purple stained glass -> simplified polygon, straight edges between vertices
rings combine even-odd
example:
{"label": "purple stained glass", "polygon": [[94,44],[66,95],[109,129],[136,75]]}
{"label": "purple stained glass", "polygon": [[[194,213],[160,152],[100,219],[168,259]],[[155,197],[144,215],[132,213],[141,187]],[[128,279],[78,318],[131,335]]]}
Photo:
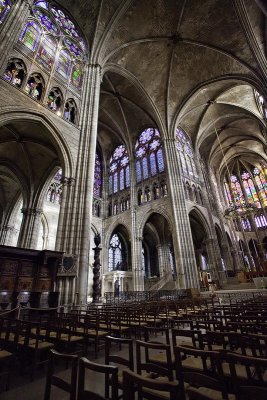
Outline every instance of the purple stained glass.
{"label": "purple stained glass", "polygon": [[113,177],[113,191],[115,194],[118,190],[118,173],[116,172]]}
{"label": "purple stained glass", "polygon": [[35,2],[35,3],[34,5],[48,10],[48,6],[47,1],[44,1],[43,0],[39,1]]}
{"label": "purple stained glass", "polygon": [[54,180],[59,181],[60,182],[62,178],[62,169],[59,169],[55,176],[54,175]]}
{"label": "purple stained glass", "polygon": [[78,46],[72,41],[67,38],[64,39],[64,44],[66,47],[75,58],[81,58],[82,56],[82,51],[80,47]]}
{"label": "purple stained glass", "polygon": [[157,138],[157,140],[153,140],[151,144],[150,145],[150,150],[154,151],[155,150],[159,147],[160,147],[160,142]]}
{"label": "purple stained glass", "polygon": [[124,190],[125,186],[124,175],[124,169],[121,169],[120,172],[120,190]]}
{"label": "purple stained glass", "polygon": [[129,164],[126,168],[126,172],[125,170],[126,176],[126,187],[129,187],[130,185],[130,169]]}
{"label": "purple stained glass", "polygon": [[96,153],[95,161],[94,178],[94,187],[93,192],[94,190],[94,195],[99,197],[101,196],[102,180],[102,166],[100,157],[98,153]]}
{"label": "purple stained glass", "polygon": [[66,33],[70,36],[76,39],[79,38],[79,35],[73,23],[69,18],[69,17],[65,15],[62,11],[54,7],[51,8],[51,9],[55,18],[57,22]]}
{"label": "purple stained glass", "polygon": [[151,176],[153,176],[157,174],[156,158],[154,153],[151,153],[150,156],[150,164]]}
{"label": "purple stained glass", "polygon": [[11,5],[9,0],[0,0],[0,25],[3,22],[6,16],[10,10],[11,9]]}
{"label": "purple stained glass", "polygon": [[110,175],[109,178],[109,194],[113,193],[112,192],[113,186],[113,182],[112,175]]}
{"label": "purple stained glass", "polygon": [[143,179],[147,179],[148,177],[148,166],[147,159],[145,158],[143,158],[142,162],[143,178]]}
{"label": "purple stained glass", "polygon": [[164,167],[163,152],[161,148],[157,151],[157,155],[158,167],[159,172],[163,172],[164,171]]}
{"label": "purple stained glass", "polygon": [[38,9],[34,9],[33,11],[36,18],[39,20],[43,27],[44,27],[51,33],[55,35],[58,35],[59,33],[58,27],[56,25],[52,20],[50,17],[50,16]]}
{"label": "purple stained glass", "polygon": [[142,178],[141,177],[141,166],[140,161],[137,161],[136,164],[136,176],[137,182],[140,182]]}
{"label": "purple stained glass", "polygon": [[140,137],[139,138],[140,143],[144,144],[149,142],[151,139],[153,135],[154,131],[154,129],[153,128],[149,128],[147,129],[141,133]]}
{"label": "purple stained glass", "polygon": [[[125,172],[129,166],[129,159],[127,150],[125,146],[123,145],[119,145],[114,151],[112,156],[110,160],[109,171],[110,176],[114,175],[113,176],[113,193],[115,193],[119,190],[124,190],[127,185],[127,184],[125,180]],[[115,181],[116,178],[116,183]]]}

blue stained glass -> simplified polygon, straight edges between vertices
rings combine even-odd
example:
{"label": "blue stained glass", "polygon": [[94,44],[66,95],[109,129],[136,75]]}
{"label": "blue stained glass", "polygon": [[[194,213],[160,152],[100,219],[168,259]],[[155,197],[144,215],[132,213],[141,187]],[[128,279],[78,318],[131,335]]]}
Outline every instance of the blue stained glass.
{"label": "blue stained glass", "polygon": [[72,41],[67,38],[64,39],[64,44],[70,52],[75,58],[80,58],[82,56],[82,52],[80,47],[78,46]]}
{"label": "blue stained glass", "polygon": [[154,153],[151,153],[150,156],[150,163],[151,175],[153,176],[157,174],[156,158]]}
{"label": "blue stained glass", "polygon": [[80,88],[82,84],[83,69],[81,64],[79,63],[75,63],[72,69],[71,78],[71,82],[76,88]]}
{"label": "blue stained glass", "polygon": [[136,164],[136,176],[137,182],[140,182],[141,180],[141,166],[140,161],[137,161]]}
{"label": "blue stained glass", "polygon": [[109,177],[109,191],[110,195],[112,193],[113,183],[112,185],[113,181],[111,174]]}
{"label": "blue stained glass", "polygon": [[0,0],[0,25],[3,22],[8,12],[10,11],[11,5],[9,0]]}
{"label": "blue stained glass", "polygon": [[101,193],[102,179],[102,168],[100,156],[96,153],[95,163],[94,176],[94,195],[100,197]]}
{"label": "blue stained glass", "polygon": [[44,1],[43,0],[39,1],[35,2],[35,4],[33,5],[46,9],[48,9],[48,6],[47,1]]}
{"label": "blue stained glass", "polygon": [[55,7],[51,7],[52,11],[57,22],[66,33],[76,39],[79,38],[79,35],[73,23],[61,10],[55,8]]}
{"label": "blue stained glass", "polygon": [[142,163],[143,175],[143,179],[147,179],[148,177],[148,168],[147,159],[145,158],[143,158]]}
{"label": "blue stained glass", "polygon": [[130,185],[130,169],[129,164],[126,168],[126,187],[129,187]]}
{"label": "blue stained glass", "polygon": [[150,150],[154,151],[155,150],[160,146],[160,142],[157,138],[157,140],[153,140],[151,144],[150,145]]}
{"label": "blue stained glass", "polygon": [[37,45],[39,41],[40,35],[40,29],[39,25],[32,21],[27,23],[25,28],[20,38],[20,41],[33,52],[36,50]]}
{"label": "blue stained glass", "polygon": [[113,191],[115,194],[118,190],[118,176],[117,171],[114,175],[113,180]]}
{"label": "blue stained glass", "polygon": [[57,67],[56,69],[58,73],[66,79],[68,78],[70,72],[71,62],[70,56],[68,52],[65,50],[61,50],[58,60]]}
{"label": "blue stained glass", "polygon": [[141,134],[139,138],[139,141],[143,144],[144,144],[150,141],[153,135],[154,131],[154,129],[153,128],[149,128],[145,130],[141,133]]}
{"label": "blue stained glass", "polygon": [[58,35],[59,33],[58,27],[56,26],[52,20],[47,14],[43,12],[38,9],[34,9],[34,14],[36,17],[47,30],[51,33],[55,35]]}
{"label": "blue stained glass", "polygon": [[124,175],[124,169],[121,169],[120,174],[120,190],[123,190],[125,188]]}
{"label": "blue stained glass", "polygon": [[161,147],[157,152],[157,156],[158,166],[159,172],[163,172],[164,170],[164,166],[163,153]]}
{"label": "blue stained glass", "polygon": [[42,65],[46,68],[50,70],[51,70],[53,64],[55,60],[55,55],[57,46],[55,41],[51,38],[51,37],[47,36],[43,38],[43,39],[38,50],[37,57],[37,62]]}

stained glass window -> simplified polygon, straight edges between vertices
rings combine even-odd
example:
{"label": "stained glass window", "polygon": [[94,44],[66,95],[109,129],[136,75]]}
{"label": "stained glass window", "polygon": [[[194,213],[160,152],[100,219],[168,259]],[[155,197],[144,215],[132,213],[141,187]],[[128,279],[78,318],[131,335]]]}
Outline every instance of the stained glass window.
{"label": "stained glass window", "polygon": [[110,194],[118,192],[120,190],[124,190],[125,188],[130,186],[130,180],[129,159],[127,150],[124,145],[119,145],[114,151],[112,156],[110,160],[109,169],[110,182],[113,182],[113,184],[110,183],[109,188],[109,192]]}
{"label": "stained glass window", "polygon": [[122,253],[122,244],[120,239],[118,235],[117,234],[113,234],[110,240],[109,247],[109,271],[117,270],[120,269],[123,260]]}
{"label": "stained glass window", "polygon": [[11,7],[10,0],[0,0],[0,25],[3,22],[6,16],[10,10]]}
{"label": "stained glass window", "polygon": [[39,47],[37,55],[37,62],[47,69],[51,70],[53,63],[54,63],[57,46],[57,42],[49,36],[44,36]]}
{"label": "stained glass window", "polygon": [[69,54],[66,50],[61,50],[58,60],[56,69],[59,74],[64,78],[67,79],[69,75],[70,71],[71,63],[71,58]]}
{"label": "stained glass window", "polygon": [[182,173],[187,176],[188,176],[193,179],[198,177],[197,171],[194,159],[194,154],[191,143],[190,139],[189,139],[184,131],[179,127],[176,131],[176,147],[179,153],[180,160],[181,164]]}
{"label": "stained glass window", "polygon": [[258,188],[258,192],[261,203],[264,207],[267,206],[267,183],[264,174],[262,170],[258,168],[254,168],[253,173],[254,178],[257,186]]}
{"label": "stained glass window", "polygon": [[231,189],[233,197],[234,203],[238,206],[245,204],[245,201],[242,189],[239,181],[236,175],[232,175],[231,178]]}
{"label": "stained glass window", "polygon": [[102,166],[101,159],[97,151],[96,153],[95,160],[94,179],[94,187],[93,192],[94,196],[100,197],[101,196],[102,182]]}
{"label": "stained glass window", "polygon": [[46,200],[54,204],[59,204],[61,203],[62,191],[62,185],[61,181],[62,177],[62,169],[60,169],[55,175],[51,183],[47,192]]}
{"label": "stained glass window", "polygon": [[36,49],[40,36],[40,28],[38,24],[32,21],[27,23],[20,38],[20,41],[28,48],[32,51],[34,52]]}
{"label": "stained glass window", "polygon": [[141,133],[137,141],[135,146],[136,166],[136,170],[137,182],[139,182],[143,179],[146,179],[159,173],[164,171],[164,165],[161,141],[159,131],[154,128],[148,128]]}
{"label": "stained glass window", "polygon": [[254,184],[249,173],[245,171],[245,172],[242,173],[241,177],[243,182],[243,186],[245,190],[246,195],[249,202],[250,203],[255,203],[258,208],[262,207],[261,206]]}
{"label": "stained glass window", "polygon": [[72,69],[71,78],[71,84],[77,88],[80,88],[82,84],[82,82],[83,68],[81,63],[75,63]]}
{"label": "stained glass window", "polygon": [[266,217],[262,214],[255,216],[255,222],[257,227],[260,228],[266,228],[267,226],[267,221]]}
{"label": "stained glass window", "polygon": [[[32,14],[21,34],[20,41],[34,53],[38,48],[38,53],[36,57],[36,61],[48,70],[51,70],[56,58],[57,62],[55,71],[65,80],[70,82],[76,88],[80,89],[82,83],[83,67],[83,61],[86,50],[86,46],[84,41],[75,25],[67,14],[61,10],[55,5],[51,5],[50,1],[40,0],[34,2],[32,10]],[[0,18],[1,16],[1,7],[6,1],[0,0]],[[37,47],[41,40],[39,48]]]}

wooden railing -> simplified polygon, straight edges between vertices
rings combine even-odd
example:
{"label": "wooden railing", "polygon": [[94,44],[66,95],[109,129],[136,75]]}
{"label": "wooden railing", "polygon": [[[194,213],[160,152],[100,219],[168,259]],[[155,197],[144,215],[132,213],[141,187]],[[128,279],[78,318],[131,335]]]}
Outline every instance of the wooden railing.
{"label": "wooden railing", "polygon": [[111,292],[106,292],[104,295],[107,303],[120,302],[137,302],[157,300],[164,299],[180,299],[189,297],[188,293],[186,289],[179,289],[177,290],[160,290],[140,291],[136,292],[136,291],[121,292],[118,294]]}

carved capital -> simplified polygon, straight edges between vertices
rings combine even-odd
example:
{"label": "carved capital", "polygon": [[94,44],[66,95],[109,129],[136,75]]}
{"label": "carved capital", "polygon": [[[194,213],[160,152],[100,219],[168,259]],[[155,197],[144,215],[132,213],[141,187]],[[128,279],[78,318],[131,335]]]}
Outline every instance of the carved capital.
{"label": "carved capital", "polygon": [[74,186],[76,179],[72,177],[62,177],[61,181],[60,181],[63,187],[64,186],[72,186],[70,187]]}

